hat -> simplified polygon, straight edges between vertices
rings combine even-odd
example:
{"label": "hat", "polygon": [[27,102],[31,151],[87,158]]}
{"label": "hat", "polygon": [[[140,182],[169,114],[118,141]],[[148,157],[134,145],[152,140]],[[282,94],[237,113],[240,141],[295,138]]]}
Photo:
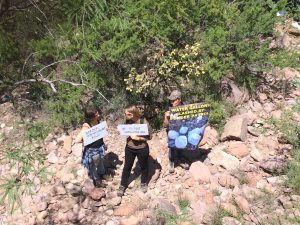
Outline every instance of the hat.
{"label": "hat", "polygon": [[178,90],[174,90],[174,92],[173,90],[168,98],[170,100],[174,100],[182,98],[181,97],[181,92]]}

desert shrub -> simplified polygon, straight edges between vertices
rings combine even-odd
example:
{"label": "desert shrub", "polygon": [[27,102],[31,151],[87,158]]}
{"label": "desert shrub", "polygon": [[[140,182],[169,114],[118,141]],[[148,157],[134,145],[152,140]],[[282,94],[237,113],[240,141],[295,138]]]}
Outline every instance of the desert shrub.
{"label": "desert shrub", "polygon": [[0,204],[5,206],[5,208],[9,213],[13,213],[13,212],[17,206],[22,206],[21,197],[24,195],[29,195],[33,194],[32,188],[34,187],[34,183],[32,177],[33,176],[40,178],[42,182],[47,182],[47,176],[49,173],[46,168],[47,167],[42,166],[45,156],[40,150],[32,148],[32,145],[24,145],[20,147],[11,147],[5,150],[3,156],[0,161],[2,163],[7,163],[9,166],[11,171],[18,171],[14,174],[8,174],[0,178]]}
{"label": "desert shrub", "polygon": [[300,138],[299,140],[300,134],[300,126],[294,118],[296,113],[300,114],[300,99],[297,99],[295,105],[291,108],[285,109],[282,114],[280,119],[272,119],[272,121],[275,126],[280,132],[280,134],[284,141],[293,145],[295,149],[300,147]]}
{"label": "desert shrub", "polygon": [[46,138],[50,131],[51,130],[49,126],[42,122],[34,122],[36,123],[31,123],[26,125],[25,137],[30,141],[36,140],[41,141],[42,141]]}
{"label": "desert shrub", "polygon": [[211,105],[211,110],[209,118],[209,123],[213,126],[217,128],[220,134],[222,132],[226,122],[226,118],[230,117],[231,116],[235,113],[235,107],[231,104],[227,102],[221,101],[208,101]]}
{"label": "desert shrub", "polygon": [[300,114],[300,100],[297,99],[296,104],[292,108],[284,110],[280,119],[273,119],[273,123],[280,133],[283,140],[284,141],[291,144],[293,147],[292,153],[293,159],[289,161],[286,171],[288,178],[287,185],[292,188],[298,193],[300,193],[300,179],[298,175],[300,171],[300,125],[296,122],[294,118],[296,113]]}
{"label": "desert shrub", "polygon": [[75,124],[81,121],[83,117],[83,113],[82,112],[80,103],[81,95],[81,90],[77,88],[69,87],[67,86],[49,101],[48,104],[49,109],[52,113],[50,118],[53,123],[63,127],[67,127],[71,125]]}
{"label": "desert shrub", "polygon": [[222,225],[222,218],[227,217],[232,215],[227,211],[224,209],[220,207],[219,206],[216,210],[211,213],[210,218],[210,224],[213,225]]}
{"label": "desert shrub", "polygon": [[[14,82],[25,79],[41,79],[41,74],[55,85],[59,93],[52,93],[47,82],[41,83],[51,91],[42,97],[48,101],[50,117],[58,124],[65,126],[80,121],[79,99],[85,96],[81,87],[73,88],[72,85],[60,84],[61,79],[78,84],[83,82],[86,88],[97,89],[113,100],[115,95],[126,92],[124,102],[135,100],[152,106],[154,101],[162,103],[159,97],[175,88],[180,88],[192,102],[202,100],[213,93],[218,93],[218,84],[225,76],[232,76],[244,86],[254,90],[256,82],[250,68],[254,68],[259,72],[269,69],[274,65],[279,66],[296,65],[296,56],[288,57],[294,60],[286,60],[286,55],[279,49],[275,50],[269,49],[269,42],[276,37],[274,25],[283,19],[275,16],[277,11],[290,6],[291,1],[282,0],[277,3],[270,1],[228,1],[222,0],[204,1],[196,0],[186,1],[166,0],[150,1],[146,0],[134,1],[73,1],[69,0],[62,2],[47,0],[39,9],[32,7],[25,11],[18,11],[4,14],[4,22],[0,24],[0,38],[5,44],[0,46],[1,58],[0,74],[7,79],[1,85],[1,89],[12,86]],[[223,119],[217,106],[211,117],[214,124]],[[15,63],[10,61],[16,57]]]}

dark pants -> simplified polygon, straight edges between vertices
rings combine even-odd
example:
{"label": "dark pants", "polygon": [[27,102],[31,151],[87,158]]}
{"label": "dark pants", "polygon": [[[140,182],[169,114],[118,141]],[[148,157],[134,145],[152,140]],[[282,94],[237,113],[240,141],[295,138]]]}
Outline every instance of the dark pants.
{"label": "dark pants", "polygon": [[176,159],[179,161],[181,161],[183,153],[182,151],[183,151],[182,149],[170,148],[169,149],[169,161],[171,162],[175,162],[175,158]]}
{"label": "dark pants", "polygon": [[141,170],[141,183],[147,183],[148,179],[148,163],[149,151],[149,147],[147,146],[146,148],[140,149],[134,150],[136,149],[132,149],[126,146],[125,151],[125,162],[122,174],[121,183],[122,186],[127,187],[128,185],[128,180],[130,176],[131,170],[133,166],[134,161],[137,156],[138,160]]}

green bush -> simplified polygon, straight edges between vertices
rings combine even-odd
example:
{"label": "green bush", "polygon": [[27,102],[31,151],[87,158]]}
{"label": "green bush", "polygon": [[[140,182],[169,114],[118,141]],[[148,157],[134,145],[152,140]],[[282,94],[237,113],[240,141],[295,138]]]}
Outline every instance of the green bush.
{"label": "green bush", "polygon": [[230,214],[232,213],[230,213],[224,209],[220,207],[215,210],[215,211],[211,213],[210,218],[210,224],[213,225],[220,225],[224,224],[222,222],[222,218],[227,217],[233,216]]}
{"label": "green bush", "polygon": [[286,109],[282,114],[280,119],[272,119],[272,121],[276,128],[279,130],[284,141],[293,145],[295,149],[300,147],[300,138],[299,140],[300,134],[300,124],[295,121],[294,116],[295,113],[299,113],[300,111],[300,99],[297,99],[296,104],[290,109]]}
{"label": "green bush", "polygon": [[235,113],[235,107],[231,104],[226,102],[214,101],[212,102],[208,101],[211,105],[211,111],[209,117],[209,122],[212,126],[216,127],[219,131],[221,133],[224,127],[226,122],[226,118],[230,117],[231,116]]}
{"label": "green bush", "polygon": [[155,212],[156,212],[156,217],[158,218],[162,218],[166,221],[166,225],[176,225],[177,223],[178,216],[165,210],[157,208]]}
{"label": "green bush", "polygon": [[[59,83],[63,80],[76,83],[85,83],[87,87],[100,90],[112,99],[114,95],[128,91],[124,96],[124,103],[137,99],[150,106],[162,93],[178,87],[186,92],[186,96],[191,97],[196,101],[217,92],[219,81],[229,75],[233,76],[244,86],[254,90],[256,81],[251,75],[250,68],[255,68],[260,73],[274,66],[297,66],[296,56],[292,54],[288,61],[284,51],[268,49],[270,41],[276,37],[274,25],[283,19],[275,16],[278,10],[290,6],[290,1],[279,1],[278,5],[270,1],[251,0],[253,1],[199,0],[178,1],[174,0],[104,1],[100,0],[90,1],[69,0],[62,2],[54,0],[43,4],[39,10],[33,7],[25,11],[17,11],[11,18],[4,15],[4,22],[0,24],[0,39],[6,45],[0,44],[0,50],[4,57],[0,63],[0,75],[8,79],[0,86],[11,86],[15,81],[40,78],[38,71],[43,68],[42,75],[53,82],[59,93],[48,92],[43,98],[47,100],[51,117],[58,124],[65,126],[76,123],[82,119],[79,102],[85,93],[82,88]],[[215,103],[210,119],[213,124],[220,124],[224,117],[219,103]],[[126,81],[133,80],[133,88],[126,86]],[[130,89],[139,89],[137,95],[130,94]],[[49,83],[43,82],[45,89],[49,90]],[[10,62],[17,56],[16,62]],[[39,93],[39,89],[32,92]],[[40,18],[41,22],[35,18]]]}
{"label": "green bush", "polygon": [[[294,160],[289,161],[287,168],[287,174],[288,178],[287,185],[292,188],[293,188],[296,193],[300,194],[300,180],[299,176],[300,170],[300,165],[299,156],[297,156],[298,160],[294,159]],[[299,155],[300,149],[296,149],[297,153],[295,154]]]}
{"label": "green bush", "polygon": [[46,125],[42,122],[35,122],[37,123],[29,124],[26,126],[25,137],[30,141],[36,140],[41,141],[43,141],[47,136],[50,132],[51,128]]}
{"label": "green bush", "polygon": [[81,108],[80,101],[82,92],[79,88],[70,87],[67,85],[62,85],[61,90],[58,94],[51,99],[50,99],[48,103],[49,111],[51,112],[50,116],[50,120],[56,125],[60,126],[61,127],[68,127],[75,124],[79,123],[83,118],[83,113]]}
{"label": "green bush", "polygon": [[12,176],[1,177],[0,182],[0,204],[5,206],[5,208],[9,213],[13,213],[16,206],[21,206],[22,204],[21,199],[22,195],[32,195],[32,188],[34,184],[32,179],[29,178],[33,175],[41,179],[42,183],[47,181],[47,174],[49,174],[45,167],[41,166],[45,159],[45,155],[38,150],[33,148],[29,145],[30,146],[23,146],[19,148],[10,148],[4,151],[4,157],[0,159],[0,163],[8,163],[10,169],[14,169],[18,172]]}
{"label": "green bush", "polygon": [[275,127],[279,130],[284,141],[288,143],[292,144],[293,148],[292,155],[293,159],[289,161],[286,171],[288,178],[287,185],[295,190],[295,192],[300,193],[300,179],[299,175],[300,169],[300,124],[294,120],[294,113],[300,113],[300,99],[297,99],[296,104],[290,109],[286,109],[279,120],[274,119],[272,120]]}

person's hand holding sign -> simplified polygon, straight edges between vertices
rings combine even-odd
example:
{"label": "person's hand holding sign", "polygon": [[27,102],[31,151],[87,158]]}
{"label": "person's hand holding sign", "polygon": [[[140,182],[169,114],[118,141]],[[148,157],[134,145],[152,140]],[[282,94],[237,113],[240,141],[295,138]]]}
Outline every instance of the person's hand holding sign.
{"label": "person's hand holding sign", "polygon": [[130,137],[133,141],[134,140],[138,141],[139,139],[140,138],[136,135],[130,135]]}
{"label": "person's hand holding sign", "polygon": [[133,140],[138,141],[145,141],[146,139],[142,137],[136,135],[132,135],[129,137]]}
{"label": "person's hand holding sign", "polygon": [[166,111],[165,114],[165,119],[170,119],[170,111]]}
{"label": "person's hand holding sign", "polygon": [[166,111],[164,114],[164,127],[168,127],[168,125],[170,117],[170,111]]}

